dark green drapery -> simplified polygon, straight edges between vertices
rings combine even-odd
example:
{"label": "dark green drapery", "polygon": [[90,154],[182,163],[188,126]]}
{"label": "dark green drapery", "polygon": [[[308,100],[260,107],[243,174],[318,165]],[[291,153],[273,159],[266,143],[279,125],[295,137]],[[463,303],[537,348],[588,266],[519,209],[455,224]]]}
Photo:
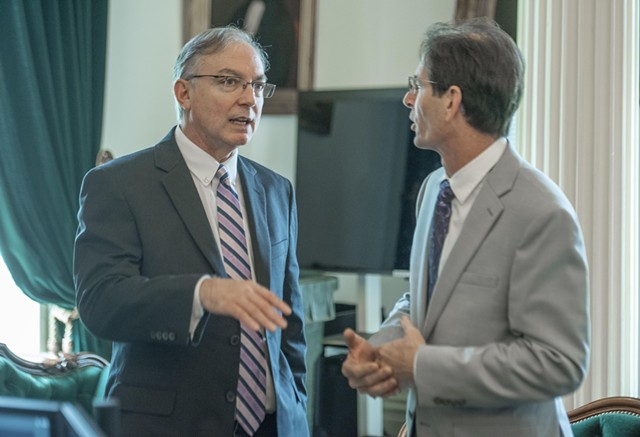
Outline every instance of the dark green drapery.
{"label": "dark green drapery", "polygon": [[[73,243],[77,224],[78,193],[83,175],[94,165],[100,142],[102,121],[105,69],[108,0],[0,0],[0,252],[17,285],[31,298],[41,303],[51,303],[70,309],[76,304],[72,272]],[[104,353],[106,346],[83,329],[76,329],[76,349]]]}

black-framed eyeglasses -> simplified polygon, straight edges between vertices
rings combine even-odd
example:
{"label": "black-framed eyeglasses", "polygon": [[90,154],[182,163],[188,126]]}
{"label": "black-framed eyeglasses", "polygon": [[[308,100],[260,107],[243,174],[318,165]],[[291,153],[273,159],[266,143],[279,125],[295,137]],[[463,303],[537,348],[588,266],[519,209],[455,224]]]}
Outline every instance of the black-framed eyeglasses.
{"label": "black-framed eyeglasses", "polygon": [[276,85],[264,82],[265,81],[246,81],[237,76],[221,75],[206,75],[192,75],[187,80],[194,78],[210,77],[216,79],[218,85],[223,92],[233,93],[239,89],[245,90],[247,86],[251,85],[255,97],[269,98],[273,96],[275,91]]}
{"label": "black-framed eyeglasses", "polygon": [[428,83],[434,85],[438,83],[433,81],[427,80],[423,80],[419,79],[416,75],[410,75],[408,78],[408,91],[412,94],[416,94],[419,90],[424,88],[425,87],[424,83]]}

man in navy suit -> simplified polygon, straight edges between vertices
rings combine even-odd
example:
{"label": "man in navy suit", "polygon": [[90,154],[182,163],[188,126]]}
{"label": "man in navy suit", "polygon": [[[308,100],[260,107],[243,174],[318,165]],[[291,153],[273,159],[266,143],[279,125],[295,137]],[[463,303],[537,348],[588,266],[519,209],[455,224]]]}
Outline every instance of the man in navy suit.
{"label": "man in navy suit", "polygon": [[[173,86],[179,122],[157,145],[100,166],[86,174],[80,194],[79,226],[76,240],[74,268],[79,313],[84,323],[96,335],[114,342],[107,394],[120,400],[124,435],[307,436],[303,317],[296,253],[297,216],[293,190],[289,181],[264,167],[238,155],[238,148],[248,143],[259,124],[264,99],[270,97],[275,87],[266,82],[267,58],[263,50],[247,33],[235,27],[209,29],[193,38],[183,48],[176,61]],[[236,414],[244,327],[260,337],[266,345],[262,414],[256,414],[257,432],[248,431]],[[221,248],[221,229],[216,210],[219,166],[223,166],[232,190],[237,196],[247,248],[248,278],[231,280]]]}

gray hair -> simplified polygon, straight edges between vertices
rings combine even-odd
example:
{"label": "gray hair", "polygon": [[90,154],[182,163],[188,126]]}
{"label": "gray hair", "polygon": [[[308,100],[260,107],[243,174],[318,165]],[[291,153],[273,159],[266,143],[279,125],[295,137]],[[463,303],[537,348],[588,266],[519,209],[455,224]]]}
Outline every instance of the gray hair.
{"label": "gray hair", "polygon": [[420,49],[421,61],[429,76],[429,80],[436,82],[433,86],[434,94],[441,96],[451,85],[458,85],[462,91],[462,102],[466,119],[469,124],[481,132],[490,134],[507,135],[511,120],[520,102],[523,92],[524,61],[521,53],[512,38],[493,21],[485,18],[468,20],[458,25],[438,23],[431,26],[426,33]]}
{"label": "gray hair", "polygon": [[[173,82],[181,78],[187,78],[196,73],[200,60],[204,56],[218,53],[235,43],[244,43],[249,45],[255,50],[263,65],[266,72],[269,67],[268,55],[262,46],[254,39],[252,35],[237,27],[230,25],[228,26],[211,28],[200,33],[195,36],[186,43],[181,50],[176,60],[173,70]],[[184,111],[177,101],[175,103],[178,122],[182,121],[184,115]]]}

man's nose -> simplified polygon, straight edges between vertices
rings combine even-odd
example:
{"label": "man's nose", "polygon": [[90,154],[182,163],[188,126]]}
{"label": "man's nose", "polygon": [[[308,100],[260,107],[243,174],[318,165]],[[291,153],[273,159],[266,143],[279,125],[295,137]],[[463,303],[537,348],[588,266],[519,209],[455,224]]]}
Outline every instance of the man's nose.
{"label": "man's nose", "polygon": [[250,83],[247,83],[243,88],[241,91],[241,95],[239,99],[239,101],[243,104],[247,104],[250,106],[255,106],[257,98],[256,99],[255,93],[253,87]]}
{"label": "man's nose", "polygon": [[413,108],[415,99],[415,95],[409,91],[407,91],[403,99],[403,104],[407,107],[409,108]]}

